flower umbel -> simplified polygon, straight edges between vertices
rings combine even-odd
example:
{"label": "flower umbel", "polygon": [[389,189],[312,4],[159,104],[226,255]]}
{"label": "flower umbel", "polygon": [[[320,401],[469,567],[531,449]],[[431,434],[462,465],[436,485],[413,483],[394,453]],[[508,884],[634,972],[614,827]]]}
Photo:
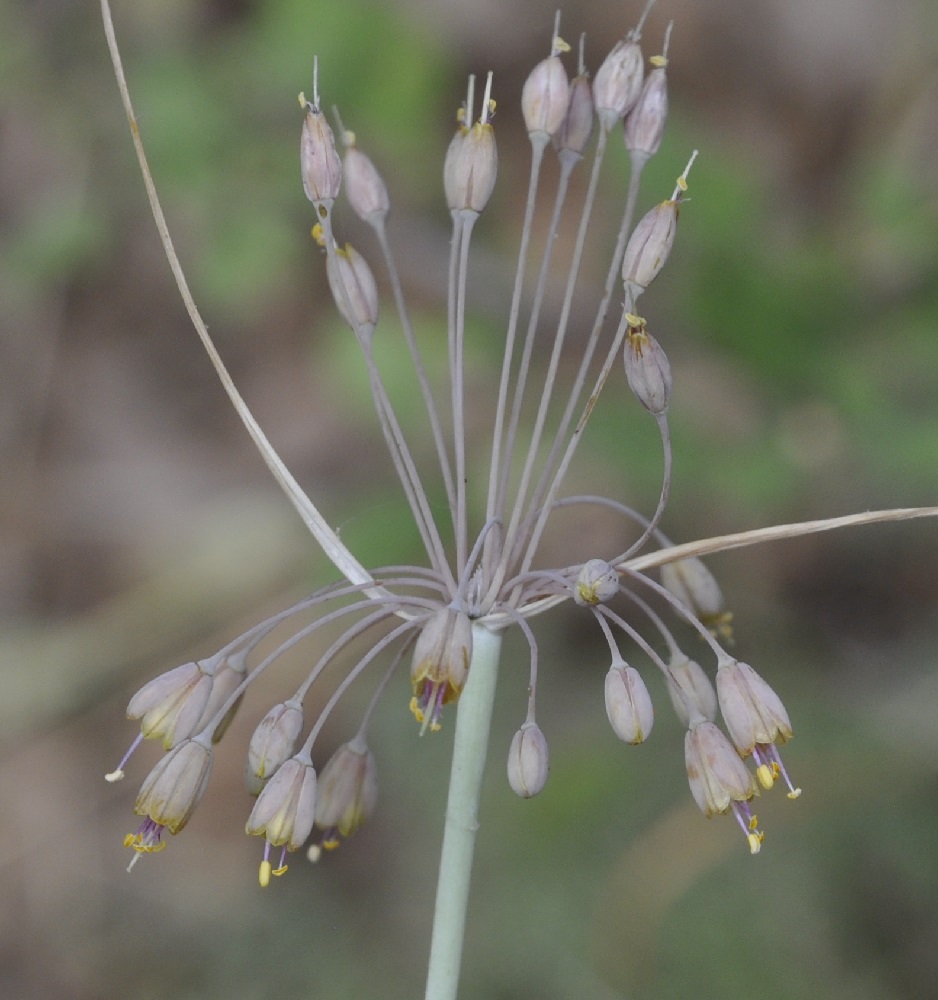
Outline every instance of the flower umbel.
{"label": "flower umbel", "polygon": [[[447,378],[432,385],[407,305],[388,228],[390,194],[378,169],[341,125],[344,166],[321,106],[316,62],[311,102],[301,96],[301,175],[334,304],[359,349],[380,429],[423,550],[419,564],[368,569],[341,540],[280,459],[232,383],[189,292],[151,179],[115,41],[107,0],[102,0],[106,33],[151,206],[184,303],[229,397],[271,472],[340,577],[237,637],[212,657],[165,673],[135,695],[128,714],[141,720],[141,735],[161,739],[168,752],[145,780],[134,809],[145,821],[126,841],[139,855],[162,849],[162,831],[180,832],[202,798],[211,770],[214,746],[257,679],[306,638],[338,632],[295,690],[269,710],[251,740],[246,771],[250,793],[258,795],[245,829],[265,839],[260,884],[285,871],[285,853],[299,849],[317,826],[327,848],[358,829],[377,805],[376,762],[366,740],[370,720],[392,676],[411,653],[412,710],[424,730],[440,730],[447,705],[458,702],[453,763],[427,997],[454,998],[477,812],[502,632],[517,628],[528,647],[527,713],[509,748],[508,782],[524,798],[540,792],[548,773],[547,738],[535,720],[539,651],[533,620],[563,604],[574,604],[602,632],[613,660],[603,689],[610,722],[622,740],[639,744],[651,735],[652,701],[639,668],[625,663],[618,644],[634,645],[642,670],[660,670],[685,726],[685,763],[693,797],[707,817],[732,811],[755,854],[763,840],[750,800],[782,776],[797,797],[776,749],[792,735],[788,716],[778,696],[753,669],[730,658],[719,642],[731,638],[721,592],[698,556],[739,545],[852,523],[935,514],[936,508],[870,514],[675,545],[660,530],[670,490],[672,456],[668,414],[679,402],[664,344],[650,334],[636,304],[671,257],[694,152],[670,192],[635,223],[644,166],[659,152],[667,118],[667,36],[646,77],[641,38],[645,14],[604,59],[591,83],[581,52],[576,77],[568,84],[558,14],[545,58],[530,75],[520,99],[530,146],[530,171],[499,374],[489,400],[470,399],[466,388],[467,286],[474,233],[493,194],[498,171],[492,74],[488,74],[477,118],[472,76],[441,171],[452,224],[447,289]],[[656,507],[648,518],[612,497],[562,494],[566,477],[602,394],[634,406],[633,395],[653,419],[664,459]],[[573,358],[567,334],[610,134],[621,127],[631,167],[601,293]],[[381,335],[378,301],[389,290],[433,449],[418,448],[403,427],[372,345]],[[541,545],[561,507],[587,518],[598,504],[621,517],[620,537],[605,552],[576,553],[570,564],[550,564]],[[317,777],[311,752],[335,706],[355,682],[371,683],[372,697],[354,737],[336,750]],[[662,615],[666,612],[695,628],[714,655],[719,703],[732,743],[713,721],[717,701],[706,669],[683,652]],[[337,239],[333,212],[344,178],[349,206],[374,230],[373,244],[360,251]],[[307,694],[338,676],[299,751]],[[586,160],[595,134],[583,201],[570,211],[571,173]],[[551,211],[536,214],[544,199],[543,161],[558,155]],[[552,256],[562,234],[569,236],[569,266],[561,281]],[[467,430],[470,404],[474,425],[491,431],[483,448]],[[551,283],[559,306],[554,314],[545,308]],[[534,239],[535,218],[547,220],[541,243]],[[261,660],[256,650],[268,636],[274,648]],[[107,779],[120,780],[129,753]],[[277,869],[268,857],[279,846]]]}

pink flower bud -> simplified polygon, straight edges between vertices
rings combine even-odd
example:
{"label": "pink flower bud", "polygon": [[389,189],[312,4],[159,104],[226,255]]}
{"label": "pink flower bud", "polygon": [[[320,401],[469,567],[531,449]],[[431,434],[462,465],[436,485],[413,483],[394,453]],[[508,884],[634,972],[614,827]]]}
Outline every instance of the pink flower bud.
{"label": "pink flower bud", "polygon": [[271,846],[284,846],[291,851],[299,849],[310,835],[314,824],[316,800],[317,780],[316,773],[308,757],[296,756],[284,762],[276,771],[259,795],[245,827],[248,835],[263,835]]}
{"label": "pink flower bud", "polygon": [[371,333],[378,319],[378,290],[372,271],[363,257],[351,245],[347,244],[344,248],[336,248],[335,255],[327,255],[327,277],[334,300],[340,313],[354,330]]}
{"label": "pink flower bud", "polygon": [[669,405],[672,386],[671,368],[666,355],[660,345],[644,328],[644,320],[640,323],[630,327],[624,349],[624,362],[628,384],[639,401],[654,415],[664,414]]}
{"label": "pink flower bud", "polygon": [[549,758],[546,740],[541,730],[535,723],[527,722],[515,733],[510,746],[507,764],[507,771],[509,783],[513,791],[522,798],[529,798],[539,793],[546,783],[549,769]]}
{"label": "pink flower bud", "polygon": [[539,63],[531,72],[525,82],[522,92],[521,104],[527,130],[530,136],[539,133],[545,136],[553,136],[562,125],[568,108],[569,86],[566,72],[558,55],[552,55]]}
{"label": "pink flower bud", "polygon": [[576,603],[581,606],[591,606],[607,602],[619,592],[619,575],[610,564],[601,559],[592,559],[583,564],[577,577],[577,581],[573,588],[573,596]]}
{"label": "pink flower bud", "polygon": [[674,241],[679,210],[677,201],[670,199],[661,203],[646,213],[636,226],[627,243],[622,266],[622,278],[634,301],[648,286],[661,270],[668,258]]}
{"label": "pink flower bud", "polygon": [[245,780],[250,794],[258,794],[268,780],[293,753],[303,724],[302,708],[297,702],[290,700],[272,707],[254,730],[249,745],[245,773]]}
{"label": "pink flower bud", "polygon": [[652,701],[646,686],[637,670],[620,661],[611,666],[605,678],[605,703],[608,718],[615,733],[623,741],[634,745],[644,742],[652,729],[654,718]]}
{"label": "pink flower bud", "polygon": [[131,719],[141,718],[141,733],[146,738],[160,738],[167,751],[193,734],[208,702],[213,685],[213,678],[199,663],[189,662],[164,673],[149,682],[132,697],[127,708],[127,717]]}
{"label": "pink flower bud", "polygon": [[497,152],[493,127],[488,122],[479,121],[469,129],[457,131],[448,150],[444,167],[444,184],[448,206],[451,211],[469,211],[480,213],[487,203],[493,191],[497,172]]}
{"label": "pink flower bud", "polygon": [[692,717],[700,716],[711,723],[716,717],[717,705],[717,696],[712,684],[700,664],[677,652],[669,662],[668,691],[678,717],[685,726],[689,725]]}
{"label": "pink flower bud", "polygon": [[317,104],[306,101],[301,94],[301,101],[305,109],[300,148],[301,175],[306,196],[315,205],[323,205],[328,210],[339,193],[342,177],[342,165],[336,149],[332,130]]}
{"label": "pink flower bud", "polygon": [[658,151],[664,133],[668,111],[668,101],[666,71],[663,65],[652,70],[645,81],[639,99],[626,118],[624,133],[626,147],[635,158],[640,158],[643,163]]}
{"label": "pink flower bud", "polygon": [[385,218],[389,210],[390,203],[387,188],[372,160],[354,146],[354,136],[350,133],[345,133],[352,138],[346,149],[343,164],[343,168],[346,196],[351,206],[358,216],[367,222],[379,221]]}
{"label": "pink flower bud", "polygon": [[315,812],[315,825],[324,831],[323,846],[330,848],[338,846],[339,836],[348,837],[372,814],[377,798],[377,776],[374,758],[370,750],[356,739],[341,746],[325,765],[320,775]]}
{"label": "pink flower bud", "polygon": [[553,137],[554,144],[560,155],[567,154],[581,158],[591,138],[594,124],[594,106],[590,81],[586,75],[578,75],[570,84],[567,112],[561,125]]}
{"label": "pink flower bud", "polygon": [[607,132],[630,111],[641,93],[644,70],[642,51],[637,42],[628,37],[617,42],[598,70],[593,81],[593,99],[601,126]]}

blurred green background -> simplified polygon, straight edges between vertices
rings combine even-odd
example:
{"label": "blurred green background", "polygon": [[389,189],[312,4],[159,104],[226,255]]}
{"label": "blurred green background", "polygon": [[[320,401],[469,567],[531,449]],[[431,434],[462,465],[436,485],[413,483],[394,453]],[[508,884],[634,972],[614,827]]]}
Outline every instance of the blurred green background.
{"label": "blurred green background", "polygon": [[[121,787],[103,783],[135,732],[123,713],[128,696],[153,674],[214,648],[332,575],[250,446],[190,331],[149,217],[94,4],[0,0],[0,448],[0,590],[2,594],[0,776],[0,994],[13,998],[412,998],[422,993],[452,726],[418,740],[403,677],[382,705],[372,738],[381,777],[380,809],[366,828],[318,867],[299,861],[265,893],[255,886],[260,844],[241,833],[250,802],[241,784],[242,747],[266,706],[286,695],[316,653],[309,646],[256,693],[225,740],[207,800],[165,853],[123,873],[135,788],[158,753],[146,746]],[[759,803],[767,843],[753,860],[731,820],[704,821],[687,794],[680,727],[651,677],[660,713],[649,743],[628,749],[610,733],[601,701],[606,652],[590,619],[567,612],[536,625],[543,644],[540,721],[552,749],[552,778],[536,801],[515,800],[504,779],[504,752],[525,711],[526,657],[522,643],[508,640],[481,830],[461,996],[494,1000],[656,998],[919,1000],[938,989],[938,725],[936,524],[920,522],[818,537],[711,558],[736,617],[737,650],[783,694],[798,733],[784,758],[805,794],[793,805],[777,792]],[[645,30],[649,55],[673,17],[669,136],[647,172],[642,209],[668,194],[691,149],[700,148],[674,254],[642,307],[674,366],[675,482],[664,528],[677,540],[871,508],[935,503],[938,490],[938,8],[925,2],[660,2]],[[517,102],[526,71],[547,52],[554,7],[543,2],[150,0],[114,11],[138,117],[177,246],[204,315],[245,397],[290,467],[366,564],[418,558],[413,530],[375,433],[366,384],[327,292],[297,171],[298,90],[309,90],[313,52],[320,56],[320,89],[385,173],[393,196],[391,231],[411,306],[431,357],[444,339],[447,216],[441,202],[441,163],[468,72],[495,71],[501,170],[493,205],[479,223],[473,269],[470,385],[475,399],[492,383],[513,270],[528,162]],[[597,411],[568,488],[605,493],[652,511],[661,467],[655,429],[617,377]],[[570,336],[584,336],[624,191],[624,157],[615,141]],[[588,0],[565,12],[565,37],[585,32],[591,69],[637,17],[638,7]],[[593,511],[547,545],[556,561],[618,550],[621,524]],[[353,732],[365,694],[354,694],[327,733],[334,746]],[[344,207],[338,229],[367,251],[373,245]],[[406,407],[403,367],[387,348],[392,387]]]}

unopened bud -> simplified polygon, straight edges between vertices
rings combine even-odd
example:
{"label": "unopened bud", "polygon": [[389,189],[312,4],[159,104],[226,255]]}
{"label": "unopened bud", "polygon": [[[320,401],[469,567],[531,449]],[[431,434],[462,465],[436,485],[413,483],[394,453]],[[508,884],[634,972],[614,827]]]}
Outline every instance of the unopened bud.
{"label": "unopened bud", "polygon": [[497,152],[493,127],[489,123],[480,121],[463,134],[457,133],[449,149],[444,167],[444,176],[448,206],[451,211],[469,211],[480,213],[487,203],[493,191],[497,172]]}
{"label": "unopened bud", "polygon": [[593,81],[593,99],[601,126],[607,132],[633,108],[641,93],[644,70],[641,48],[630,36],[617,42],[598,70]]}
{"label": "unopened bud", "polygon": [[[246,656],[242,654],[227,655],[215,670],[210,696],[193,732],[198,732],[207,725],[243,682],[246,675]],[[217,743],[221,740],[234,718],[243,701],[243,691],[228,709],[223,717],[215,726],[211,734],[213,743]]]}
{"label": "unopened bud", "polygon": [[633,745],[642,743],[652,731],[654,716],[651,698],[646,686],[637,670],[620,661],[610,667],[605,680],[605,703],[608,718],[615,733],[623,741]]}
{"label": "unopened bud", "polygon": [[300,102],[305,111],[300,147],[301,174],[305,192],[309,200],[315,205],[322,205],[327,211],[338,195],[341,186],[342,164],[336,149],[333,132],[317,103],[308,102],[301,93]]}
{"label": "unopened bud", "polygon": [[340,313],[353,329],[371,332],[376,324],[378,315],[378,290],[372,271],[366,261],[349,243],[343,248],[336,247],[334,254],[327,255],[327,277],[334,300]]}
{"label": "unopened bud", "polygon": [[[569,98],[569,85],[566,72],[558,54],[554,54],[539,63],[531,72],[525,82],[522,92],[521,104],[527,130],[532,137],[537,134],[548,137],[553,136],[561,126],[567,111]],[[555,49],[561,40],[555,39]],[[563,43],[563,51],[570,47]]]}
{"label": "unopened bud", "polygon": [[626,147],[632,155],[633,159],[639,159],[644,162],[658,151],[664,133],[668,111],[668,101],[666,71],[664,64],[653,69],[645,81],[641,94],[636,104],[626,118],[624,131]]}
{"label": "unopened bud", "polygon": [[666,355],[657,340],[645,330],[644,320],[634,317],[638,322],[630,325],[624,348],[624,362],[628,384],[637,398],[652,414],[659,415],[664,413],[669,405],[672,386],[671,368]]}
{"label": "unopened bud", "polygon": [[535,723],[527,722],[514,734],[508,754],[507,771],[509,783],[513,791],[522,798],[531,798],[543,789],[548,776],[549,766],[548,747],[542,731]]}
{"label": "unopened bud", "polygon": [[185,826],[201,799],[207,786],[213,763],[213,753],[210,747],[200,738],[183,741],[167,753],[151,771],[141,787],[133,809],[137,815],[146,816],[154,823],[169,830],[173,834],[177,833]]}
{"label": "unopened bud", "polygon": [[677,200],[669,199],[659,204],[644,215],[633,231],[626,246],[622,267],[622,278],[634,302],[658,274],[667,260],[674,242],[679,209]]}
{"label": "unopened bud", "polygon": [[685,726],[690,724],[691,717],[698,715],[711,722],[715,719],[717,707],[717,695],[711,682],[702,667],[695,661],[682,654],[676,653],[668,665],[668,691],[678,717]]}
{"label": "unopened bud", "polygon": [[757,791],[753,776],[727,738],[714,723],[701,721],[689,729],[685,737],[685,759],[691,792],[701,811],[708,817],[725,812],[735,803],[748,802]]}
{"label": "unopened bud", "polygon": [[317,781],[316,773],[307,756],[297,756],[285,761],[277,770],[261,792],[246,824],[246,833],[250,835],[263,835],[272,846],[284,846],[293,852],[303,845],[313,828],[315,813]]}
{"label": "unopened bud", "polygon": [[346,147],[343,163],[343,170],[346,196],[352,208],[361,219],[370,223],[384,219],[389,211],[389,195],[385,184],[374,164],[368,156],[358,150],[354,144],[354,133],[346,132],[343,137]]}
{"label": "unopened bud", "polygon": [[250,794],[258,794],[270,777],[292,755],[303,724],[302,710],[297,702],[291,700],[272,707],[254,730],[249,745],[245,773],[245,780]]}
{"label": "unopened bud", "polygon": [[436,613],[425,623],[415,644],[411,669],[413,696],[410,707],[417,720],[433,731],[440,729],[440,716],[444,705],[457,700],[465,684],[472,655],[472,633],[470,620],[466,614],[449,609],[443,609]]}
{"label": "unopened bud", "polygon": [[374,758],[370,750],[357,739],[341,746],[325,765],[319,778],[315,811],[315,825],[324,831],[323,846],[330,848],[338,846],[340,836],[348,837],[372,814],[377,798],[377,776]]}
{"label": "unopened bud", "polygon": [[203,667],[202,663],[189,662],[164,673],[150,681],[131,698],[127,708],[127,718],[141,720],[141,732],[144,738],[160,738],[167,750],[193,735],[208,702],[213,685],[213,677]]}
{"label": "unopened bud", "polygon": [[567,112],[560,127],[553,137],[555,146],[560,154],[568,153],[578,158],[582,157],[583,153],[591,138],[594,121],[594,108],[591,85],[587,76],[583,74],[574,78],[570,85]]}
{"label": "unopened bud", "polygon": [[573,589],[573,596],[576,603],[581,606],[592,606],[607,602],[619,592],[619,576],[613,567],[602,559],[591,559],[582,565]]}
{"label": "unopened bud", "polygon": [[671,594],[705,625],[722,631],[729,628],[729,622],[732,616],[726,609],[725,601],[720,587],[716,579],[703,562],[696,556],[665,564],[661,569],[661,582]]}

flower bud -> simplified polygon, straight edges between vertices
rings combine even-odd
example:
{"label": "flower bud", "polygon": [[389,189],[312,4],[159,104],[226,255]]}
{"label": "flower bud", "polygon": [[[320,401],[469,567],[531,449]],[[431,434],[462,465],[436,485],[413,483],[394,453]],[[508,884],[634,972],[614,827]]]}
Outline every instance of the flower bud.
{"label": "flower bud", "polygon": [[767,745],[787,742],[792,737],[792,728],[788,714],[780,698],[761,676],[748,664],[729,659],[718,666],[717,677],[717,689],[721,711],[728,731],[738,751],[746,756],[758,745]]}
{"label": "flower bud", "polygon": [[151,771],[143,783],[136,799],[134,811],[137,815],[145,816],[157,826],[168,829],[173,835],[183,829],[204,794],[210,776],[213,760],[213,752],[208,744],[197,738],[183,741],[167,753]]}
{"label": "flower bud", "polygon": [[308,756],[298,755],[284,762],[276,771],[261,792],[246,824],[246,833],[250,835],[263,835],[271,846],[286,846],[289,851],[299,850],[312,831],[315,815],[317,782],[316,773]]}
{"label": "flower bud", "polygon": [[368,156],[358,150],[354,144],[354,133],[346,132],[344,136],[346,147],[343,163],[343,170],[346,196],[352,208],[360,218],[369,223],[382,220],[386,217],[390,204],[387,188],[377,169]]}
{"label": "flower bud", "polygon": [[664,414],[669,405],[672,386],[671,368],[666,355],[657,340],[645,331],[644,319],[630,327],[624,349],[624,362],[628,384],[639,401],[654,415]]}
{"label": "flower bud", "polygon": [[468,211],[480,213],[487,203],[493,191],[497,172],[497,152],[493,127],[487,122],[480,121],[463,133],[457,133],[448,151],[444,171],[444,177],[448,206],[451,211]]}
{"label": "flower bud", "polygon": [[731,631],[729,624],[733,614],[727,611],[723,595],[716,579],[703,562],[698,557],[691,557],[665,564],[661,569],[661,582],[671,594],[704,624],[724,634]]}
{"label": "flower bud", "polygon": [[598,70],[593,81],[593,99],[601,126],[607,132],[630,111],[638,99],[641,92],[644,70],[641,48],[630,36],[617,42]]}
{"label": "flower bud", "polygon": [[573,596],[576,603],[581,606],[592,606],[607,602],[617,594],[619,589],[619,576],[613,567],[602,559],[591,559],[582,565],[573,588]]}
{"label": "flower bud", "polygon": [[193,734],[208,702],[213,685],[213,678],[200,663],[190,662],[172,669],[151,680],[132,697],[127,708],[127,718],[141,720],[141,733],[146,738],[161,738],[165,749],[170,749]]}
{"label": "flower bud", "polygon": [[581,159],[592,135],[594,119],[594,107],[591,84],[588,77],[584,74],[574,78],[570,85],[567,112],[561,125],[553,137],[554,144],[559,154],[569,154]]}
{"label": "flower bud", "polygon": [[699,664],[680,653],[675,653],[669,664],[668,683],[668,691],[678,717],[685,726],[689,725],[692,716],[698,715],[711,722],[715,719],[717,707],[717,695],[706,673]]}
{"label": "flower bud", "polygon": [[342,166],[335,144],[333,132],[317,103],[308,102],[301,93],[300,102],[305,111],[300,148],[301,175],[306,196],[315,205],[323,205],[328,211],[338,194],[341,186]]}
{"label": "flower bud", "polygon": [[756,786],[752,775],[721,730],[713,723],[702,721],[689,729],[685,737],[685,757],[689,782],[693,796],[700,809],[707,817],[727,811],[733,803],[746,802],[756,793]]}
{"label": "flower bud", "polygon": [[[245,679],[246,671],[246,655],[226,656],[215,670],[210,695],[202,714],[193,731],[197,732],[206,726]],[[212,735],[212,742],[217,743],[221,740],[242,703],[245,692],[242,692],[214,728]]]}
{"label": "flower bud", "polygon": [[336,248],[335,254],[327,256],[327,277],[334,300],[340,313],[353,329],[372,332],[378,318],[378,297],[377,286],[372,272],[366,261],[349,243],[343,248]]}
{"label": "flower bud", "polygon": [[251,794],[258,794],[269,779],[293,753],[303,722],[301,706],[292,699],[272,707],[254,730],[249,745],[245,773],[246,786]]}
{"label": "flower bud", "polygon": [[439,718],[444,705],[458,699],[465,683],[472,654],[472,637],[471,624],[466,614],[443,608],[432,616],[423,626],[414,648],[411,670],[411,678],[414,694],[410,707],[417,720],[434,732],[440,728]]}
{"label": "flower bud", "polygon": [[513,791],[522,798],[529,798],[539,793],[543,788],[547,780],[549,768],[548,747],[543,733],[535,723],[527,722],[514,734],[509,750],[507,765],[508,781]]}
{"label": "flower bud", "polygon": [[[521,104],[527,130],[532,137],[537,134],[547,137],[553,136],[562,125],[568,108],[569,86],[567,75],[559,55],[554,54],[539,63],[530,73],[523,86]],[[565,51],[568,46],[563,42]]]}
{"label": "flower bud", "polygon": [[643,742],[651,732],[654,719],[653,708],[650,695],[638,671],[619,660],[611,666],[605,678],[605,702],[608,719],[616,735],[625,742],[635,745]]}
{"label": "flower bud", "polygon": [[377,776],[374,758],[370,750],[356,739],[341,746],[325,765],[320,776],[315,811],[315,825],[324,831],[323,846],[330,849],[339,845],[339,835],[349,837],[372,813],[377,800]]}
{"label": "flower bud", "polygon": [[626,118],[624,133],[626,147],[634,158],[644,162],[658,151],[664,133],[668,111],[667,79],[665,65],[660,65],[653,69],[645,81],[639,99]]}
{"label": "flower bud", "polygon": [[658,274],[667,260],[674,242],[679,209],[677,200],[669,199],[656,206],[644,215],[633,231],[626,246],[622,267],[622,277],[633,303]]}

